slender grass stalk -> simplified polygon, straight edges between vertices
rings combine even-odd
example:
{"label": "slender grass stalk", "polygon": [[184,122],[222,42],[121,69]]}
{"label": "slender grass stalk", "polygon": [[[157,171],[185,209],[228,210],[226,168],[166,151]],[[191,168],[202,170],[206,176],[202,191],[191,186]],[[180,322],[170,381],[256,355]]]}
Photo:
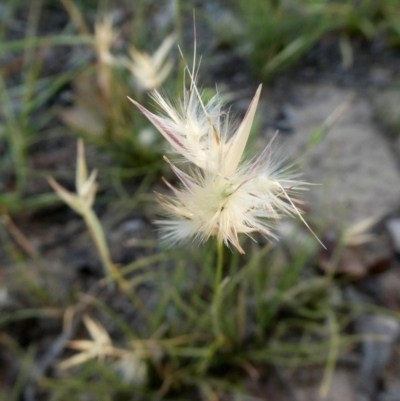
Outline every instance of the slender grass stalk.
{"label": "slender grass stalk", "polygon": [[16,177],[16,191],[18,195],[22,194],[25,188],[26,176],[26,153],[25,155],[26,148],[25,137],[22,129],[12,108],[12,103],[4,80],[0,74],[0,99],[2,106],[2,111],[0,115],[4,116],[5,120],[5,133],[9,146]]}
{"label": "slender grass stalk", "polygon": [[85,35],[87,36],[65,35],[47,35],[49,36],[38,37],[19,39],[14,40],[1,44],[0,55],[10,52],[24,50],[30,48],[46,47],[55,46],[71,46],[92,45],[94,42],[93,36]]}
{"label": "slender grass stalk", "polygon": [[175,27],[178,39],[178,42],[183,52],[184,52],[185,48],[184,47],[183,24],[182,19],[183,9],[183,5],[181,0],[176,0],[174,1],[175,5]]}
{"label": "slender grass stalk", "polygon": [[21,230],[16,225],[8,214],[1,214],[0,220],[5,226],[14,240],[24,252],[32,258],[35,258],[39,256],[38,252]]}
{"label": "slender grass stalk", "polygon": [[55,308],[47,307],[49,308],[28,308],[17,311],[13,311],[12,313],[7,314],[3,314],[0,318],[0,327],[4,326],[12,322],[20,321],[35,318],[40,318],[57,319],[61,318],[63,314],[61,309]]}
{"label": "slender grass stalk", "polygon": [[18,374],[16,382],[13,388],[12,392],[8,398],[8,400],[12,401],[16,401],[20,399],[23,392],[24,387],[26,383],[29,379],[30,375],[32,372],[34,356],[36,352],[36,346],[30,346],[25,356],[22,361],[19,374]]}
{"label": "slender grass stalk", "polygon": [[224,251],[222,242],[218,242],[217,249],[217,267],[215,279],[214,290],[214,294],[216,295],[218,291],[218,289],[222,279],[223,257]]}
{"label": "slender grass stalk", "polygon": [[85,213],[83,214],[83,218],[98,252],[103,265],[104,271],[106,276],[110,281],[115,280],[123,288],[125,283],[119,272],[116,268],[111,259],[108,247],[101,224],[97,216],[91,208]]}
{"label": "slender grass stalk", "polygon": [[88,27],[82,14],[73,1],[69,0],[61,0],[61,2],[69,15],[71,19],[77,28],[81,35],[88,35],[90,34],[90,30]]}
{"label": "slender grass stalk", "polygon": [[218,287],[216,292],[211,306],[211,311],[212,323],[215,337],[223,343],[225,340],[225,336],[222,329],[221,318],[221,295],[224,289],[229,281],[229,277],[226,277]]}
{"label": "slender grass stalk", "polygon": [[[29,127],[29,113],[25,113],[25,107],[33,96],[36,83],[41,69],[42,61],[42,57],[37,57],[37,55],[34,48],[28,48],[24,50],[22,71],[24,79],[24,86],[23,84],[24,91],[23,102],[22,123],[24,127]],[[42,8],[42,0],[35,0],[31,2],[26,32],[26,37],[37,37],[38,26]]]}
{"label": "slender grass stalk", "polygon": [[327,397],[330,388],[338,357],[340,350],[340,342],[339,329],[336,318],[331,310],[329,313],[328,319],[331,332],[331,341],[330,343],[328,357],[324,373],[319,392],[320,395],[323,399]]}

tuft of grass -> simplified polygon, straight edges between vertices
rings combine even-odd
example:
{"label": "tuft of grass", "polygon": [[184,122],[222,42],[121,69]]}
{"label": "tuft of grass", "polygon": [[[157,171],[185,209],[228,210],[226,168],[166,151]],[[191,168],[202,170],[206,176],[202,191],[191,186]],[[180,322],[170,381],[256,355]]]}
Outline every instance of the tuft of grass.
{"label": "tuft of grass", "polygon": [[[96,60],[95,35],[83,12],[96,13],[95,9],[87,4],[66,0],[56,6],[42,1],[32,1],[28,7],[21,1],[7,3],[10,20],[17,19],[18,12],[24,8],[28,11],[24,38],[14,34],[12,23],[2,25],[0,32],[0,55],[5,61],[0,67],[0,99],[3,106],[0,111],[0,131],[1,155],[0,172],[7,182],[0,197],[0,210],[5,213],[14,213],[20,210],[36,209],[56,202],[57,198],[49,194],[37,194],[31,197],[28,183],[33,177],[46,176],[49,172],[28,168],[32,163],[31,148],[37,144],[65,133],[83,137],[89,142],[110,155],[116,168],[126,168],[125,173],[111,178],[119,193],[123,191],[121,183],[125,176],[147,177],[155,171],[161,171],[159,160],[164,146],[140,113],[133,110],[126,95],[139,97],[133,78],[127,70],[121,67],[104,65]],[[60,33],[41,34],[39,26],[42,21],[44,9],[53,7],[71,15],[71,20]],[[71,65],[54,75],[50,75],[46,70],[47,57],[60,46],[71,54]],[[119,37],[121,49],[138,42],[134,26],[131,37]],[[122,58],[128,56],[120,49],[113,50],[114,56]],[[140,0],[140,8],[144,13],[150,5]],[[103,14],[98,14],[95,19],[101,20]],[[173,82],[165,87],[176,86]],[[109,81],[105,84],[104,77]],[[109,90],[105,91],[104,84]]]}
{"label": "tuft of grass", "polygon": [[[339,354],[352,348],[362,338],[342,334],[348,323],[346,313],[337,313],[344,308],[341,304],[332,305],[330,298],[336,289],[332,279],[314,276],[309,277],[306,284],[302,267],[310,255],[302,249],[293,254],[293,261],[281,260],[285,250],[279,247],[273,249],[268,245],[248,258],[226,254],[224,270],[228,277],[221,285],[218,294],[213,298],[214,271],[217,257],[210,246],[201,251],[193,251],[190,258],[186,252],[163,252],[135,262],[119,269],[131,293],[132,302],[142,322],[140,326],[131,325],[122,315],[97,297],[89,300],[94,314],[112,330],[113,345],[135,356],[137,363],[143,364],[145,373],[126,377],[123,373],[130,365],[117,357],[108,357],[103,361],[90,360],[81,365],[63,371],[61,379],[44,377],[39,386],[52,394],[52,399],[80,399],[84,396],[97,399],[135,396],[139,399],[200,399],[204,392],[220,396],[246,393],[237,379],[248,375],[263,376],[266,365],[275,365],[293,367],[327,363],[324,385],[329,384],[329,377]],[[153,299],[150,306],[140,289],[152,288]],[[122,296],[117,292],[114,297]]]}
{"label": "tuft of grass", "polygon": [[323,0],[314,1],[308,0],[274,0],[261,1],[257,0],[235,0],[236,7],[241,17],[247,41],[245,47],[240,40],[237,45],[243,47],[243,51],[249,55],[255,73],[264,80],[270,80],[278,73],[293,67],[325,34],[334,33],[343,38],[358,36],[371,41],[379,35],[385,35],[389,44],[396,47],[400,45],[400,12],[395,0],[386,0],[377,2],[372,0],[363,0],[354,2]]}

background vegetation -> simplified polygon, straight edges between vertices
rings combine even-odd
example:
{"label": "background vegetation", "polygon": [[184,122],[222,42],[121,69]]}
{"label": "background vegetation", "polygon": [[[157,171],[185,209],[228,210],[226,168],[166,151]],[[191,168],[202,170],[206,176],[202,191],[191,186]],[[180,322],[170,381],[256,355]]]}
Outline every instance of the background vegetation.
{"label": "background vegetation", "polygon": [[[337,276],[336,272],[343,250],[352,242],[348,232],[339,233],[325,255],[328,261],[321,272],[321,251],[299,221],[289,226],[294,234],[277,243],[246,241],[244,257],[225,249],[223,270],[225,279],[216,294],[213,289],[217,254],[213,240],[203,246],[166,249],[159,242],[151,224],[156,213],[152,190],[162,191],[161,175],[172,178],[162,159],[166,146],[159,134],[127,100],[128,95],[154,110],[154,105],[127,65],[131,47],[152,54],[172,32],[189,60],[193,47],[193,8],[196,12],[198,52],[202,54],[206,97],[215,93],[216,76],[208,72],[220,50],[249,61],[249,82],[271,82],[283,72],[297,70],[327,35],[334,36],[344,64],[352,60],[354,40],[369,43],[382,39],[395,53],[400,45],[400,8],[397,0],[334,1],[330,0],[235,0],[203,3],[172,1],[161,10],[157,1],[145,0],[113,2],[66,0],[7,0],[0,5],[0,211],[1,215],[0,322],[1,399],[14,400],[151,400],[258,400],[254,382],[260,387],[268,377],[282,373],[281,368],[318,364],[322,369],[321,394],[326,394],[337,360],[364,339],[350,329],[360,312],[380,309],[367,303],[351,303],[338,295],[352,278]],[[119,278],[115,286],[103,274],[100,255],[80,217],[68,209],[45,181],[49,175],[74,193],[76,138],[85,139],[89,167],[98,169],[98,193],[92,210],[102,224],[94,237],[103,235]],[[116,34],[109,51],[118,62],[108,63],[101,59],[94,27],[106,17],[111,18]],[[174,66],[162,86],[164,91],[178,97],[182,91],[184,64],[175,45],[168,55]],[[308,220],[326,241],[324,222],[312,220],[312,213]],[[317,127],[309,146],[323,139],[323,127]],[[398,315],[382,308],[380,314]],[[228,92],[225,99],[234,100]]]}

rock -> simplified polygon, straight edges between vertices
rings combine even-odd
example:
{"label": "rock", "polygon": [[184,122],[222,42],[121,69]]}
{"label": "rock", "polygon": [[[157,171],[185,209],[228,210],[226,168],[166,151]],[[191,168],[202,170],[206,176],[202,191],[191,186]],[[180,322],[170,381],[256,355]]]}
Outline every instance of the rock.
{"label": "rock", "polygon": [[297,392],[299,401],[354,401],[355,397],[354,381],[356,380],[356,374],[351,370],[343,368],[337,368],[332,377],[330,384],[329,391],[326,397],[322,397],[320,393],[320,383],[312,387],[306,387],[298,388]]}
{"label": "rock", "polygon": [[379,315],[363,315],[358,320],[356,324],[356,329],[358,333],[368,335],[378,335],[381,339],[374,340],[366,340],[362,342],[362,350],[363,358],[360,371],[358,386],[358,396],[357,401],[372,401],[376,395],[377,389],[377,382],[383,370],[389,361],[393,350],[394,345],[400,334],[400,324],[399,320],[389,316]]}
{"label": "rock", "polygon": [[[400,175],[386,140],[375,125],[372,118],[373,112],[368,100],[354,94],[351,90],[336,87],[332,85],[308,85],[299,85],[296,89],[304,105],[293,110],[295,133],[289,137],[281,135],[279,139],[285,151],[290,151],[295,159],[301,157],[301,168],[307,181],[321,185],[311,189],[304,198],[309,201],[313,214],[325,221],[336,222],[343,226],[354,223],[367,217],[383,215],[397,206],[400,198]],[[310,145],[310,137],[341,104],[344,110],[327,132],[321,131],[314,144]]]}
{"label": "rock", "polygon": [[353,401],[355,396],[354,381],[355,377],[354,373],[347,370],[338,368],[333,375],[328,395],[326,400],[333,401]]}
{"label": "rock", "polygon": [[397,138],[400,134],[400,88],[392,88],[375,92],[372,98],[372,102],[374,110],[374,113],[378,121],[383,127],[386,131],[388,135],[392,136]]}
{"label": "rock", "polygon": [[371,66],[370,75],[370,79],[372,84],[378,87],[386,87],[392,83],[393,81],[393,72],[391,68],[388,68],[380,66]]}
{"label": "rock", "polygon": [[400,272],[394,269],[376,278],[376,287],[377,293],[376,295],[380,304],[387,308],[397,311],[400,309]]}
{"label": "rock", "polygon": [[392,219],[388,219],[386,223],[386,227],[389,233],[395,252],[400,253],[400,218],[390,218]]}

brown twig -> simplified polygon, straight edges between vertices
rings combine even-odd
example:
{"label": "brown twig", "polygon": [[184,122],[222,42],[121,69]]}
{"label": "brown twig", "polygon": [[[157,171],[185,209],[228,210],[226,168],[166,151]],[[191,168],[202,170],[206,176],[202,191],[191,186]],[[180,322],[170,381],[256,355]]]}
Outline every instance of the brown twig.
{"label": "brown twig", "polygon": [[15,241],[24,251],[28,255],[33,258],[40,256],[37,251],[33,246],[26,236],[22,233],[12,220],[6,213],[1,216],[1,220],[8,230],[11,235]]}

